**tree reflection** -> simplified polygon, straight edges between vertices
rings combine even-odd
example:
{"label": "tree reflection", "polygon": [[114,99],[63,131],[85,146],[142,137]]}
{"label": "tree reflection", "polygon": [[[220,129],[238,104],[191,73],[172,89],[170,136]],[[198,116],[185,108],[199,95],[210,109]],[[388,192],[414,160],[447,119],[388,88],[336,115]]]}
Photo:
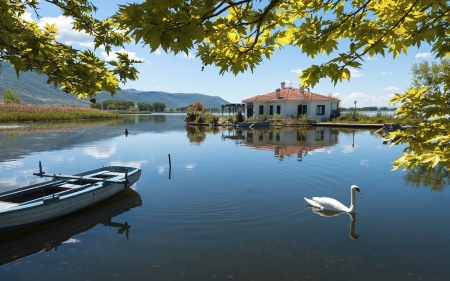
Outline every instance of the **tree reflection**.
{"label": "tree reflection", "polygon": [[411,186],[418,187],[422,186],[425,187],[429,187],[433,191],[437,192],[441,192],[445,190],[446,186],[450,184],[450,173],[445,166],[438,165],[433,168],[428,168],[424,165],[421,165],[411,170],[408,170],[407,174],[403,177],[405,181],[406,185]]}
{"label": "tree reflection", "polygon": [[186,126],[187,136],[190,142],[193,143],[199,144],[203,142],[206,138],[207,133],[217,134],[220,130],[216,127],[196,126]]}

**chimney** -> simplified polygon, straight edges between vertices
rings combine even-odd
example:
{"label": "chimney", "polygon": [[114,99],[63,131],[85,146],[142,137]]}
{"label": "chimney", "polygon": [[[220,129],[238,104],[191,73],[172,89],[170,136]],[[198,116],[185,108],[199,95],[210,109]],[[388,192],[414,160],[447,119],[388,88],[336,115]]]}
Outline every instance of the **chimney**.
{"label": "chimney", "polygon": [[281,89],[285,89],[285,82],[282,82],[281,85]]}
{"label": "chimney", "polygon": [[278,89],[280,88],[276,89],[276,98],[279,99],[280,97],[280,89]]}
{"label": "chimney", "polygon": [[300,88],[300,93],[304,94],[304,88],[302,85]]}

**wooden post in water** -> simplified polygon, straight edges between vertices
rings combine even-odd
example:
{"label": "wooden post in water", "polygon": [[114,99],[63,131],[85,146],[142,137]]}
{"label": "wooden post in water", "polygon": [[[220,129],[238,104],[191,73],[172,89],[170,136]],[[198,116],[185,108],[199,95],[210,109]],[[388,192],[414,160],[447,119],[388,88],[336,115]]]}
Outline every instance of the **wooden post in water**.
{"label": "wooden post in water", "polygon": [[171,179],[171,159],[170,154],[168,154],[169,162],[169,179]]}

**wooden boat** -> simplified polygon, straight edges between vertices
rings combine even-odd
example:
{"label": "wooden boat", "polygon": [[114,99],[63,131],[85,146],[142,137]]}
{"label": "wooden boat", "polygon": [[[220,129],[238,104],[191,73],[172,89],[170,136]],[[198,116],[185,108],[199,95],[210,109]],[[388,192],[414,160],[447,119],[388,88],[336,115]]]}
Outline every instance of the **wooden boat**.
{"label": "wooden boat", "polygon": [[245,128],[262,127],[268,127],[270,125],[270,121],[261,122],[257,121],[259,122],[239,122],[236,127],[241,128]]}
{"label": "wooden boat", "polygon": [[401,125],[397,123],[385,123],[384,125],[384,129],[386,133],[393,132],[398,130],[403,131],[404,131],[408,128],[413,126],[409,125]]}
{"label": "wooden boat", "polygon": [[142,200],[139,194],[130,187],[116,195],[86,209],[68,216],[45,223],[22,229],[0,234],[0,266],[7,264],[42,251],[47,251],[56,250],[65,243],[71,241],[70,239],[80,233],[87,231],[99,224],[114,229],[114,233],[124,236],[123,239],[128,239],[130,231],[131,225],[126,222],[114,221],[114,217],[142,205]]}
{"label": "wooden boat", "polygon": [[7,232],[16,229],[38,224],[66,216],[86,208],[114,195],[123,190],[129,187],[139,180],[141,172],[140,168],[117,166],[107,166],[97,169],[74,175],[47,175],[42,170],[41,162],[39,163],[40,171],[33,174],[42,177],[51,177],[53,180],[0,193],[0,233]]}

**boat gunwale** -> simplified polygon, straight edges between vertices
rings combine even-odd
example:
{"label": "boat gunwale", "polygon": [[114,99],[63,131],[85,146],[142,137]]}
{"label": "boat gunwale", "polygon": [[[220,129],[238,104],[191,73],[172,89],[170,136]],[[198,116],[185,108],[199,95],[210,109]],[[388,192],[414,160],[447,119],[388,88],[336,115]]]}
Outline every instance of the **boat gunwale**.
{"label": "boat gunwale", "polygon": [[[60,192],[38,198],[18,204],[9,208],[4,209],[0,210],[0,217],[4,215],[12,214],[16,212],[20,212],[26,210],[30,210],[47,205],[65,201],[81,196],[87,193],[109,187],[113,185],[121,184],[123,183],[112,183],[104,185],[104,182],[98,181],[99,182],[90,183],[74,188],[60,191]],[[48,186],[54,184],[60,185],[63,183],[68,182],[68,180],[63,180],[61,181],[51,181],[33,185],[20,188],[20,192],[21,191],[41,186]],[[133,167],[124,167],[127,168],[134,168],[129,174],[128,172],[128,177],[134,177],[138,173],[140,174],[141,169]],[[0,192],[0,197],[3,195],[10,195],[15,193],[13,192],[6,192],[6,194]],[[86,175],[90,172],[100,170],[98,169],[87,172],[81,173]],[[121,166],[109,166],[102,168],[99,168],[102,169],[110,167],[123,167]],[[126,188],[137,182],[138,178],[137,180],[131,183]],[[126,176],[124,172],[122,177]],[[17,192],[18,189],[12,190]]]}

